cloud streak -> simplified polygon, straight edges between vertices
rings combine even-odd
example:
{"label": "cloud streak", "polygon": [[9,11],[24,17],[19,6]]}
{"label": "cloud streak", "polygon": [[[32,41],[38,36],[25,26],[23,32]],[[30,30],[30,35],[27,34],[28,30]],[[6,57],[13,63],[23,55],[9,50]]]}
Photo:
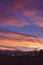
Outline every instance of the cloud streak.
{"label": "cloud streak", "polygon": [[[11,1],[10,0],[9,1],[6,0],[6,1],[5,0],[4,1],[2,0],[2,1],[0,1],[1,3],[0,3],[0,26],[4,26],[5,25],[6,26],[6,25],[10,25],[11,26],[13,25],[13,26],[19,26],[19,27],[23,27],[23,26],[29,26],[30,24],[29,22],[26,21],[26,19],[24,20],[24,19],[19,19],[22,18],[23,14],[26,16],[32,16],[32,17],[35,16],[35,14],[37,14],[38,12],[43,12],[43,3],[42,3],[43,1],[41,0],[41,1],[38,0],[38,1],[36,0],[34,1],[34,0],[26,0],[24,1],[24,0],[21,1],[18,0],[19,1],[11,0]],[[36,21],[37,23],[35,23],[37,25],[41,27],[43,27],[43,19],[42,19],[43,17],[42,18],[40,18],[40,22],[39,19],[36,20],[36,19],[34,21]],[[37,18],[36,16],[35,18]],[[37,22],[38,20],[39,22]],[[3,10],[3,9],[5,9]],[[19,18],[17,19],[17,18]],[[34,4],[35,3],[35,4]],[[37,5],[36,5],[37,4]],[[40,7],[40,8],[39,7]],[[20,13],[19,13],[20,12]],[[38,17],[39,18],[39,17]],[[41,19],[42,19],[42,20]],[[41,24],[40,24],[41,23]]]}
{"label": "cloud streak", "polygon": [[5,51],[5,48],[12,50],[11,49],[15,51],[18,51],[16,50],[21,51],[33,51],[37,50],[37,52],[39,48],[30,47],[26,47],[18,46],[17,47],[15,46],[11,47],[13,46],[8,46],[0,45],[0,47],[4,48]]}
{"label": "cloud streak", "polygon": [[[31,10],[26,10],[23,12],[25,17],[26,15],[30,21],[32,21],[33,24],[39,26],[39,27],[43,27],[43,12],[37,11],[39,10],[31,9],[33,10],[29,9]],[[41,13],[42,13],[42,14],[41,15]]]}
{"label": "cloud streak", "polygon": [[30,36],[22,34],[12,33],[6,33],[0,32],[0,40],[1,38],[4,39],[2,38],[9,39],[20,41],[26,41],[35,42],[39,41],[37,37]]}
{"label": "cloud streak", "polygon": [[25,21],[21,20],[19,20],[13,19],[15,20],[12,19],[8,19],[10,20],[6,20],[2,23],[1,21],[0,26],[13,26],[22,27],[31,25],[31,23],[27,22],[24,20]]}
{"label": "cloud streak", "polygon": [[[1,36],[3,37],[0,37],[0,45],[2,45],[3,47],[3,44],[6,48],[7,49],[6,45],[7,46],[9,47],[9,48],[15,46],[16,46],[29,47],[35,47],[33,48],[38,47],[42,47],[43,45],[42,43],[41,45],[41,43],[38,39],[37,37],[29,36],[21,34],[13,33],[5,33],[1,32],[0,35]],[[0,47],[1,49],[1,46]],[[3,48],[2,47],[2,49],[3,49]]]}
{"label": "cloud streak", "polygon": [[43,27],[43,16],[35,16],[33,19],[33,23],[38,26],[41,27]]}

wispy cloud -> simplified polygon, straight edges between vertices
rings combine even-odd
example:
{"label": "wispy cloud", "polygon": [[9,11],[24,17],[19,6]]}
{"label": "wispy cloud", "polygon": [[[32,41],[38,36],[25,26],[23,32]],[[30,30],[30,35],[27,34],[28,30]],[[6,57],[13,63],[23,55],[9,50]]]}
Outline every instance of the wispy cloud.
{"label": "wispy cloud", "polygon": [[2,46],[3,50],[7,49],[6,50],[10,49],[9,50],[13,49],[11,50],[18,51],[16,50],[21,51],[33,51],[37,50],[37,52],[39,48],[35,47],[37,48],[32,47],[28,47],[16,46],[18,47],[14,46],[8,46],[0,45],[1,48]]}
{"label": "wispy cloud", "polygon": [[3,20],[3,24],[2,22],[0,22],[0,26],[13,26],[22,27],[31,25],[31,23],[27,22],[24,20],[19,20],[13,19],[9,19],[7,20]]}
{"label": "wispy cloud", "polygon": [[[23,34],[11,33],[5,33],[1,32],[0,35],[4,36],[2,37],[0,37],[0,44],[2,45],[11,46],[9,47],[13,46],[17,46],[30,47],[38,47],[43,46],[43,44],[41,44],[40,40],[36,37],[24,35]],[[1,47],[1,46],[0,45],[0,47]],[[6,48],[7,48],[7,47],[6,46]]]}
{"label": "wispy cloud", "polygon": [[[30,21],[32,21],[33,24],[39,26],[39,27],[43,27],[43,12],[33,9],[29,9],[31,10],[26,10],[23,12],[25,17],[26,15]],[[42,14],[41,15],[41,13],[42,13]]]}
{"label": "wispy cloud", "polygon": [[6,33],[0,32],[0,39],[10,39],[20,41],[26,41],[35,42],[39,42],[38,38],[33,36],[30,36],[22,34],[12,33]]}
{"label": "wispy cloud", "polygon": [[[34,1],[34,0],[25,0],[26,1],[22,0],[22,1],[20,1],[19,0],[17,1],[17,0],[15,1],[14,0],[11,0],[11,1],[10,0],[9,1],[6,0],[6,1],[5,0],[4,1],[3,0],[2,1],[0,1],[1,3],[0,3],[0,26],[2,26],[5,25],[6,26],[6,25],[11,25],[11,26],[14,25],[14,26],[19,26],[19,27],[26,26],[30,25],[30,23],[25,20],[22,19],[21,21],[20,19],[17,19],[18,16],[19,18],[23,16],[23,14],[25,14],[25,16],[32,16],[33,17],[33,14],[35,16],[35,14],[37,14],[38,12],[43,12],[43,3],[42,3],[43,1],[39,1],[39,0],[38,1],[37,0]],[[43,20],[40,20],[40,21],[38,20],[37,21],[39,21],[37,24],[39,26],[40,25],[41,28],[43,25],[42,25],[43,24]],[[41,24],[39,24],[40,22],[41,21]],[[39,2],[39,3],[38,3]],[[34,3],[35,3],[35,4]],[[39,8],[40,7],[40,8]],[[20,13],[19,13],[20,12]],[[39,17],[38,17],[39,18]],[[43,17],[42,17],[43,18]],[[40,19],[41,19],[41,18]],[[36,20],[35,20],[36,21]]]}
{"label": "wispy cloud", "polygon": [[34,24],[40,27],[43,27],[43,16],[34,16],[33,21]]}

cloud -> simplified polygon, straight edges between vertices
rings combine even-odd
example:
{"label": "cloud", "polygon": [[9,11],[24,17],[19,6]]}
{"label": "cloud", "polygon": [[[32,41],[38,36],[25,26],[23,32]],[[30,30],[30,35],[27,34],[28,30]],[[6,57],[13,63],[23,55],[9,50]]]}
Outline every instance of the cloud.
{"label": "cloud", "polygon": [[24,20],[19,20],[13,19],[15,20],[11,19],[8,19],[10,20],[5,20],[2,24],[0,21],[0,26],[13,26],[22,27],[31,25],[31,23],[27,22]]}
{"label": "cloud", "polygon": [[43,27],[43,22],[39,21],[35,22],[34,24],[40,27]]}
{"label": "cloud", "polygon": [[[4,26],[9,25],[11,25],[12,27],[12,25],[21,27],[30,25],[31,24],[27,22],[25,18],[25,20],[22,19],[25,14],[25,16],[29,16],[33,17],[33,15],[37,14],[39,12],[43,12],[43,1],[41,0],[42,1],[37,0],[33,1],[35,0],[24,0],[26,1],[22,0],[23,1],[15,0],[10,0],[12,1],[8,0],[10,1],[6,0],[7,1],[3,0],[1,1],[0,2],[1,2],[0,5],[0,26],[6,25]],[[42,24],[38,24],[41,22],[37,23],[37,25],[43,26]],[[35,3],[35,4],[34,5],[34,3]]]}
{"label": "cloud", "polygon": [[[2,0],[0,1],[0,31],[4,31],[3,33],[2,32],[0,32],[0,42],[2,45],[7,45],[10,46],[10,45],[12,46],[16,44],[16,46],[42,46],[41,44],[38,43],[41,43],[40,40],[39,41],[37,37],[33,37],[33,36],[26,36],[26,35],[22,35],[22,34],[15,34],[15,33],[4,33],[5,31],[7,29],[7,31],[6,32],[8,31],[8,28],[9,28],[9,30],[11,30],[10,32],[12,31],[12,29],[15,31],[14,28],[11,29],[11,27],[10,28],[9,27],[7,28],[7,26],[16,26],[16,27],[24,27],[21,29],[21,31],[25,29],[24,26],[30,26],[29,29],[31,29],[30,27],[31,27],[32,24],[33,24],[33,28],[35,24],[35,26],[40,28],[40,27],[43,27],[43,0],[41,0],[39,1],[39,0]],[[6,28],[3,28],[3,27],[6,27]],[[34,33],[34,36],[36,33]],[[28,29],[27,27],[25,28]],[[34,29],[32,28],[34,30]],[[37,29],[37,28],[36,28]],[[17,30],[17,29],[16,29]],[[30,33],[31,34],[31,33]],[[43,35],[43,34],[42,35]]]}
{"label": "cloud", "polygon": [[4,39],[10,39],[18,41],[26,41],[35,42],[39,42],[37,37],[34,37],[21,34],[13,33],[14,34],[10,33],[6,33],[0,32],[0,40],[2,37],[2,39],[6,38]]}
{"label": "cloud", "polygon": [[38,48],[36,47],[37,48],[32,47],[28,47],[16,46],[18,47],[14,46],[8,46],[0,45],[1,48],[3,48],[3,50],[9,50],[7,49],[17,51],[17,50],[20,51],[33,51],[37,50],[38,52]]}
{"label": "cloud", "polygon": [[[17,33],[5,33],[5,32],[0,32],[0,45],[2,45],[3,46],[4,45],[4,46],[8,46],[9,48],[8,48],[9,49],[10,47],[16,46],[17,47],[17,46],[22,46],[22,47],[33,47],[36,48],[36,47],[42,47],[43,45],[42,42],[40,42],[40,40],[37,37],[34,37],[34,36],[28,36],[23,34],[17,34]],[[4,49],[0,46],[1,49]],[[7,49],[7,47],[5,49]],[[9,47],[9,46],[11,46]]]}
{"label": "cloud", "polygon": [[36,0],[25,0],[19,1],[19,0],[14,3],[16,4],[12,6],[16,6],[14,8],[16,7],[16,10],[18,8],[24,10],[25,10],[28,9],[26,10],[33,9],[34,9],[42,11],[43,9],[43,1],[41,0],[42,1]]}
{"label": "cloud", "polygon": [[43,16],[35,16],[33,19],[33,23],[38,26],[41,27],[43,27]]}
{"label": "cloud", "polygon": [[[21,27],[30,25],[30,23],[23,19],[23,18],[20,14],[19,12],[21,11],[17,9],[20,8],[23,6],[22,2],[11,0],[13,1],[8,0],[10,1],[5,0],[7,1],[3,0],[5,1],[1,1],[0,6],[0,26],[7,26],[5,25],[12,26],[16,26]],[[15,9],[16,9],[16,10],[15,11]]]}
{"label": "cloud", "polygon": [[33,16],[36,12],[37,11],[31,10],[26,10],[23,12],[25,16]]}
{"label": "cloud", "polygon": [[33,9],[32,10],[30,9],[31,10],[26,10],[23,12],[25,17],[26,15],[30,21],[32,21],[33,24],[40,27],[43,27],[43,12]]}

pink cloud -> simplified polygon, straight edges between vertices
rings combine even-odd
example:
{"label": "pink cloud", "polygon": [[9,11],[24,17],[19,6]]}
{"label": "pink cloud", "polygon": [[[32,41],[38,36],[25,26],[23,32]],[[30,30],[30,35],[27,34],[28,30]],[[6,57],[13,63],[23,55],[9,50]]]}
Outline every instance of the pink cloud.
{"label": "pink cloud", "polygon": [[28,10],[24,10],[23,14],[26,16],[31,16],[29,17],[36,15],[34,14],[38,13],[38,11],[34,9],[30,9]]}
{"label": "pink cloud", "polygon": [[34,24],[40,27],[43,27],[43,17],[41,16],[33,16],[35,17],[31,20],[33,20],[33,24]]}
{"label": "pink cloud", "polygon": [[24,21],[26,20],[22,20],[10,19],[5,19],[7,20],[3,20],[3,24],[2,22],[0,22],[0,26],[4,26],[8,25],[9,26],[13,26],[22,27],[31,25],[31,23]]}
{"label": "pink cloud", "polygon": [[31,21],[32,21],[34,25],[36,25],[40,27],[43,27],[43,16],[39,16],[38,14],[43,13],[39,11],[34,9],[29,9],[31,10],[26,10],[23,12],[25,16],[28,16]]}
{"label": "pink cloud", "polygon": [[[10,17],[10,13],[16,13],[16,14],[18,18],[18,13],[17,15],[18,9],[24,14],[22,15],[24,16],[29,16],[30,17],[30,21],[31,19],[35,25],[42,27],[43,27],[43,20],[39,20],[37,19],[38,20],[35,19],[36,17],[33,19],[32,18],[35,14],[39,13],[39,11],[36,6],[36,3],[38,5],[37,1],[31,0],[26,0],[25,1],[23,0],[19,1],[15,0],[17,1],[11,0],[13,1],[9,3],[7,0],[6,3],[2,2],[0,4],[0,19],[2,20],[3,19],[3,22],[0,22],[0,26],[7,25],[12,25],[20,27],[27,26],[31,24],[32,23],[30,23],[25,20],[17,20],[13,19],[13,21],[11,18],[13,18],[13,17]],[[9,18],[11,19],[7,19],[6,18],[7,18]],[[40,1],[39,3],[41,4]],[[36,22],[34,23],[35,20]],[[28,8],[28,6],[29,6],[29,7]],[[30,6],[31,6],[31,7],[30,8]],[[3,9],[4,8],[6,9]],[[20,10],[20,9],[21,9],[22,10]],[[40,22],[41,21],[41,24]],[[5,20],[4,19],[5,18]],[[38,21],[38,22],[37,22],[37,21]]]}
{"label": "pink cloud", "polygon": [[28,5],[33,4],[33,1],[31,0],[24,0],[26,1],[22,0],[20,1],[13,2],[12,7],[13,5],[14,10],[15,9],[19,8],[22,9],[26,6],[24,5],[30,4]]}
{"label": "pink cloud", "polygon": [[[33,42],[39,42],[39,39],[37,37],[31,36],[27,36],[22,34],[12,33],[8,33],[0,32],[0,36],[2,36],[9,37],[4,39],[9,39],[9,41],[11,37],[12,40],[17,39],[14,41],[18,40],[16,41],[26,41],[30,42],[28,41]],[[3,40],[3,37],[2,38]],[[0,39],[1,39],[1,38],[0,37]]]}
{"label": "pink cloud", "polygon": [[39,21],[37,22],[34,23],[34,24],[40,27],[43,27],[43,22]]}

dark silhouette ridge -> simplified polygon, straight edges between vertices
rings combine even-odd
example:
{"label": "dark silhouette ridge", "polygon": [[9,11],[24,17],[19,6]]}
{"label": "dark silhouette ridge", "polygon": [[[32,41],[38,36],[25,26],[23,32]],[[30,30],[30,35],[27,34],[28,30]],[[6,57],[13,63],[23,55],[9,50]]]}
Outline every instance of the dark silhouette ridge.
{"label": "dark silhouette ridge", "polygon": [[13,51],[9,50],[0,50],[0,54],[13,56],[25,56],[23,55],[30,56],[38,56],[39,54],[40,53],[36,50],[37,51],[23,51],[17,50]]}
{"label": "dark silhouette ridge", "polygon": [[37,51],[24,52],[18,51],[14,51],[4,50],[0,50],[0,65],[43,65],[43,50]]}

